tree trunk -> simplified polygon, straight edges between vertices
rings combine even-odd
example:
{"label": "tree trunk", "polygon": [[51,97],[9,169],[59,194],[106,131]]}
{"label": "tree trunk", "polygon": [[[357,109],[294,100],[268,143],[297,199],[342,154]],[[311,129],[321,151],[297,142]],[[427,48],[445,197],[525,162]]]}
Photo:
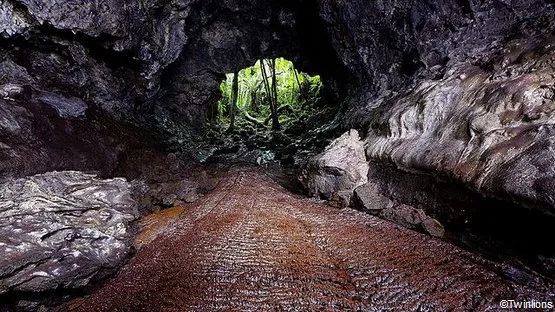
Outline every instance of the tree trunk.
{"label": "tree trunk", "polygon": [[232,133],[234,131],[235,121],[236,112],[237,108],[238,91],[238,72],[233,73],[232,92],[232,97],[230,105],[230,124],[228,129],[227,130],[228,133]]}
{"label": "tree trunk", "polygon": [[256,90],[250,92],[250,101],[251,99],[250,106],[251,110],[256,113],[259,113],[258,102],[257,94]]}
{"label": "tree trunk", "polygon": [[268,76],[265,67],[265,63],[263,59],[260,60],[261,71],[263,79],[264,87],[268,96],[270,109],[272,109],[272,100],[273,102],[272,91],[268,80]]}
{"label": "tree trunk", "polygon": [[281,127],[280,127],[278,115],[278,101],[277,86],[276,67],[276,63],[275,59],[270,60],[272,75],[272,99],[271,103],[272,123],[272,130],[277,130],[279,131]]}

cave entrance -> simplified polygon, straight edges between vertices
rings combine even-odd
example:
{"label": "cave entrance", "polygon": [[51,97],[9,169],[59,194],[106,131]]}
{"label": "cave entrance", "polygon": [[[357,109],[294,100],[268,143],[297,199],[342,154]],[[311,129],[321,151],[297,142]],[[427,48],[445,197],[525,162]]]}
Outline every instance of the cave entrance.
{"label": "cave entrance", "polygon": [[[310,153],[320,140],[322,125],[330,122],[330,116],[334,116],[337,108],[327,104],[323,90],[324,86],[319,75],[311,75],[297,70],[292,62],[283,58],[260,59],[253,65],[233,73],[228,73],[220,84],[221,98],[213,105],[210,119],[206,128],[205,142],[210,142],[210,161],[229,161],[234,159],[261,164],[275,163],[296,165]],[[326,144],[322,138],[322,145]]]}
{"label": "cave entrance", "polygon": [[214,109],[213,114],[214,120],[220,128],[225,128],[227,133],[232,133],[236,131],[240,133],[246,130],[261,131],[269,130],[278,131],[290,129],[297,123],[312,115],[321,101],[321,92],[323,85],[319,75],[310,76],[306,73],[298,71],[292,62],[283,58],[258,60],[254,65],[233,73],[228,73],[220,85],[221,97]]}

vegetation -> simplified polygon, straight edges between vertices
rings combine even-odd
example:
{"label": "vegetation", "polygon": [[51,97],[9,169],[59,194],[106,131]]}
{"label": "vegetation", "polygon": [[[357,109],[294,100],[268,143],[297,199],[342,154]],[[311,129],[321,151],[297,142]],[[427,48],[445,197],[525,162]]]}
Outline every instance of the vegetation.
{"label": "vegetation", "polygon": [[314,104],[319,101],[322,84],[319,76],[310,76],[305,73],[299,73],[291,62],[282,58],[259,60],[252,66],[235,73],[226,74],[226,79],[219,85],[223,96],[217,105],[216,123],[228,125],[227,132],[234,132],[239,118],[252,124],[259,128],[270,128],[277,131],[291,122],[306,117],[306,113],[314,108]]}

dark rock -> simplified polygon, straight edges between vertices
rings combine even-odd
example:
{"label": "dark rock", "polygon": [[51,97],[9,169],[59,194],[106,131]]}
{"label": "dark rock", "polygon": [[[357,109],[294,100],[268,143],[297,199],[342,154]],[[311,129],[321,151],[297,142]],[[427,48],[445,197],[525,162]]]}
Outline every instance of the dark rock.
{"label": "dark rock", "polygon": [[319,197],[329,200],[333,198],[339,199],[342,206],[346,206],[350,204],[350,199],[355,188],[367,182],[368,165],[364,153],[364,147],[357,130],[350,130],[334,141],[327,147],[324,152],[314,157],[309,163],[301,179],[308,189],[310,196]]}
{"label": "dark rock", "polygon": [[23,92],[23,87],[19,85],[10,83],[6,83],[8,84],[1,85],[0,88],[0,97],[4,99],[14,100],[14,98]]}
{"label": "dark rock", "polygon": [[542,269],[542,271],[552,278],[555,278],[555,257],[546,257],[542,255],[538,255],[538,260]]}
{"label": "dark rock", "polygon": [[415,208],[408,205],[402,204],[389,208],[385,209],[379,212],[379,216],[387,220],[389,220],[409,229],[419,229],[422,223],[427,217],[423,210]]}
{"label": "dark rock", "polygon": [[519,268],[508,263],[504,263],[501,268],[500,274],[505,278],[518,284],[523,285],[532,285],[534,286],[541,285],[541,280],[538,276],[531,272],[526,272],[528,271]]}
{"label": "dark rock", "polygon": [[9,37],[19,33],[22,33],[30,26],[21,13],[16,11],[12,3],[8,2],[2,2],[2,5],[0,7],[0,36],[5,37]]}
{"label": "dark rock", "polygon": [[[160,199],[160,203],[164,206],[173,206],[174,204],[177,199],[177,195],[173,193],[168,193],[170,194],[167,194]],[[162,192],[161,190],[160,192]]]}
{"label": "dark rock", "polygon": [[183,179],[181,180],[158,183],[154,182],[148,183],[143,180],[134,182],[135,197],[139,199],[140,203],[140,210],[142,214],[158,210],[162,208],[166,208],[179,205],[183,203],[191,203],[195,201],[199,198],[197,192],[199,188],[199,182],[192,179]]}
{"label": "dark rock", "polygon": [[197,188],[197,193],[202,194],[203,194],[207,193],[215,188],[219,182],[219,180],[215,177],[213,177],[209,176],[207,172],[203,170],[202,172],[201,170],[198,180],[199,184]]}
{"label": "dark rock", "polygon": [[48,105],[54,108],[60,117],[64,118],[71,117],[80,117],[84,116],[87,106],[81,99],[73,97],[72,98],[68,98],[48,92],[42,92],[38,97],[39,100]]}
{"label": "dark rock", "polygon": [[[168,131],[178,141],[200,133],[206,120],[212,117],[212,106],[220,96],[218,88],[222,75],[250,65],[262,57],[281,56],[304,60],[298,64],[313,70],[319,65],[321,72],[332,73],[341,66],[320,31],[316,3],[288,4],[271,1],[257,1],[231,2],[222,0],[198,1],[133,0],[126,2],[108,0],[99,5],[62,0],[49,0],[44,2],[7,0],[0,4],[0,29],[5,44],[0,48],[0,60],[16,64],[33,77],[33,86],[40,90],[56,93],[68,99],[75,98],[83,100],[88,106],[98,107],[119,119],[134,122],[154,129]],[[308,56],[313,54],[318,59],[313,60]]]}
{"label": "dark rock", "polygon": [[354,191],[354,202],[355,206],[359,209],[373,214],[377,214],[381,210],[385,209],[392,208],[394,204],[389,198],[379,193],[377,189],[377,185],[372,183],[367,183],[358,187]]}
{"label": "dark rock", "polygon": [[[155,145],[152,133],[126,123],[119,122],[103,113],[92,112],[83,117],[85,107],[80,100],[63,98],[52,94],[53,105],[61,105],[57,110],[37,99],[35,92],[23,89],[22,93],[11,99],[0,99],[0,152],[0,180],[55,170],[96,170],[107,176],[113,175],[117,168],[135,160],[138,153],[150,149]],[[129,172],[121,172],[121,176],[125,175]]]}
{"label": "dark rock", "polygon": [[137,216],[135,204],[130,195],[129,184],[123,179],[100,180],[95,175],[72,171],[47,173],[0,184],[0,252],[3,256],[0,260],[0,298],[6,298],[12,293],[29,293],[28,299],[34,296],[39,298],[41,293],[47,293],[55,290],[68,291],[84,287],[93,279],[98,279],[118,268],[131,250],[131,239],[130,224]]}
{"label": "dark rock", "polygon": [[0,62],[0,71],[2,74],[0,77],[0,84],[9,85],[15,85],[22,86],[31,84],[33,82],[33,78],[29,74],[26,68],[22,66],[17,64],[13,60],[7,59]]}
{"label": "dark rock", "polygon": [[189,192],[181,199],[186,203],[192,203],[199,199],[199,195],[195,192]]}
{"label": "dark rock", "polygon": [[[364,87],[372,90],[372,98],[379,91],[394,90],[406,83],[423,77],[433,78],[438,67],[442,68],[469,59],[476,59],[481,55],[501,46],[508,37],[517,37],[528,38],[537,33],[547,33],[554,28],[554,7],[541,0],[501,2],[495,0],[475,1],[380,1],[368,2],[360,0],[346,2],[337,0],[323,1],[319,1],[319,13],[327,28],[334,48],[342,62]],[[354,110],[358,111],[362,118],[368,120],[372,115],[364,111],[365,102],[364,97],[352,102]]]}
{"label": "dark rock", "polygon": [[[402,1],[367,3],[360,1],[320,1],[297,3],[266,1],[231,2],[222,0],[204,1],[129,1],[125,3],[111,0],[95,5],[64,0],[33,1],[27,0],[9,0],[0,4],[0,24],[7,48],[0,49],[1,58],[18,64],[32,76],[37,87],[50,92],[61,91],[66,98],[79,98],[89,105],[97,106],[122,119],[146,124],[157,129],[169,130],[174,135],[182,137],[197,134],[212,113],[212,105],[219,97],[218,87],[222,75],[252,64],[259,58],[280,55],[288,56],[312,72],[320,73],[332,92],[345,89],[355,79],[362,89],[374,91],[392,89],[417,77],[436,77],[441,68],[472,57],[477,58],[502,44],[509,35],[526,37],[551,30],[553,7],[540,0],[501,4],[493,0],[467,5],[452,0],[439,3]],[[367,117],[365,103],[358,102],[354,110]],[[364,92],[353,97],[353,104],[366,96]]]}
{"label": "dark rock", "polygon": [[431,235],[437,237],[444,237],[445,230],[439,221],[427,216],[423,210],[405,204],[397,205],[388,197],[382,194],[379,190],[379,185],[373,182],[369,182],[358,187],[354,191],[353,202],[355,207],[360,210],[372,214],[377,215],[385,219],[396,223],[409,229],[422,230]]}
{"label": "dark rock", "polygon": [[436,237],[443,237],[445,233],[445,230],[441,223],[435,219],[431,218],[428,217],[422,221],[422,226],[425,231],[429,234]]}

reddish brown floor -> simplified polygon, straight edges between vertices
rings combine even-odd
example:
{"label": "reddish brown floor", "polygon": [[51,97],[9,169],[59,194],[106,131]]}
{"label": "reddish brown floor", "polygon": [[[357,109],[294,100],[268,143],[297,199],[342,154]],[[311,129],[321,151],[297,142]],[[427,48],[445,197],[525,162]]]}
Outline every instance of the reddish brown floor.
{"label": "reddish brown floor", "polygon": [[447,243],[407,230],[368,215],[348,209],[338,210],[313,201],[292,195],[255,170],[233,170],[223,179],[215,190],[186,209],[151,242],[146,243],[116,277],[88,298],[73,303],[76,311],[362,311],[496,311],[501,299],[545,299],[547,294],[510,283],[487,269],[486,261]]}

